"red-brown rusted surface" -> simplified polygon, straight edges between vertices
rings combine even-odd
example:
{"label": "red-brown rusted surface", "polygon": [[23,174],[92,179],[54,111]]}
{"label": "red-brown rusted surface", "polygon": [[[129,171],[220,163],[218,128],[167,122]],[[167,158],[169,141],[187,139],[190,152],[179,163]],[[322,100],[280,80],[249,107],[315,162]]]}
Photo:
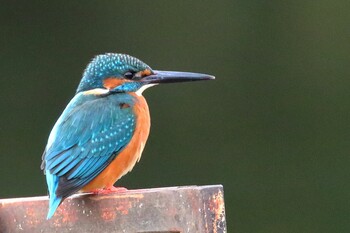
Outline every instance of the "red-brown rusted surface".
{"label": "red-brown rusted surface", "polygon": [[0,233],[34,232],[47,233],[59,232],[64,233],[73,232],[96,233],[112,232],[141,233],[222,233],[226,232],[225,209],[224,204],[223,189],[221,185],[211,186],[194,186],[148,189],[140,190],[130,190],[124,193],[119,193],[104,195],[78,194],[66,199],[58,209],[51,220],[46,220],[48,204],[48,197],[5,199],[0,199]]}

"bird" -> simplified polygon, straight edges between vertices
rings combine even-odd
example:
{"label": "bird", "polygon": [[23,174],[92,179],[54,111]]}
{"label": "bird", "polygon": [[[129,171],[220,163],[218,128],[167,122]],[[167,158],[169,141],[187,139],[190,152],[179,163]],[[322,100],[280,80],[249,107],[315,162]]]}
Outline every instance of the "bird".
{"label": "bird", "polygon": [[216,79],[212,75],[197,73],[154,70],[144,62],[130,55],[119,53],[105,53],[94,57],[84,71],[76,92],[54,125],[49,135],[42,159],[41,169],[44,171],[49,195],[49,208],[46,219],[52,218],[58,207],[68,196],[78,192],[84,192],[115,191],[114,183],[124,175],[133,169],[134,165],[139,161],[150,131],[150,115],[147,103],[142,94],[145,89],[159,84],[192,81],[209,80]]}

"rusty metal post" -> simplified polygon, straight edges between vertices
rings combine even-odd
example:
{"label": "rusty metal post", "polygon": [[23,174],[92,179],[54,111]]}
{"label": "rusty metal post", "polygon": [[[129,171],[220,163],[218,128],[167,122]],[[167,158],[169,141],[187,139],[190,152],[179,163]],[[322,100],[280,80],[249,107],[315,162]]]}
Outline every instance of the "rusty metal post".
{"label": "rusty metal post", "polygon": [[143,233],[226,233],[226,227],[223,188],[220,184],[211,186],[193,186],[147,189],[139,190],[130,190],[123,193],[114,193],[106,195],[78,194],[66,199],[59,208],[51,220],[45,220],[48,206],[48,197],[17,198],[11,199],[0,199],[0,233],[15,233],[20,232],[31,233],[35,232],[46,233],[58,232],[63,233],[73,232],[96,233],[112,232]]}

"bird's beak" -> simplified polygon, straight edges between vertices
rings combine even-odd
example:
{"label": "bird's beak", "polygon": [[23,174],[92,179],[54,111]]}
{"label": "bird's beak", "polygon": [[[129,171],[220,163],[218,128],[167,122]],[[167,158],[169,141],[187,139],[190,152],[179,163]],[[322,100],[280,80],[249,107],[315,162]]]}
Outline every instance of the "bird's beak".
{"label": "bird's beak", "polygon": [[195,81],[207,80],[211,80],[215,79],[215,77],[211,75],[198,73],[185,72],[167,71],[153,70],[153,74],[147,76],[142,79],[141,81],[149,84],[168,83],[180,82]]}

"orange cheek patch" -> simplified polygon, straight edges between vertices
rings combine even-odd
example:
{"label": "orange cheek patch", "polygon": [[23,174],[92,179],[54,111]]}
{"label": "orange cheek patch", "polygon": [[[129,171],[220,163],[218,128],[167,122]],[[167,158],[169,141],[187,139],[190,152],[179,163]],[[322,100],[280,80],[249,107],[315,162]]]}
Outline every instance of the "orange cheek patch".
{"label": "orange cheek patch", "polygon": [[122,79],[120,78],[111,77],[104,79],[103,84],[104,87],[108,89],[112,89],[125,83],[126,82],[128,82],[128,80]]}
{"label": "orange cheek patch", "polygon": [[143,77],[148,76],[152,74],[151,70],[147,69],[146,69],[142,71],[140,71],[140,72],[141,75],[139,76]]}

